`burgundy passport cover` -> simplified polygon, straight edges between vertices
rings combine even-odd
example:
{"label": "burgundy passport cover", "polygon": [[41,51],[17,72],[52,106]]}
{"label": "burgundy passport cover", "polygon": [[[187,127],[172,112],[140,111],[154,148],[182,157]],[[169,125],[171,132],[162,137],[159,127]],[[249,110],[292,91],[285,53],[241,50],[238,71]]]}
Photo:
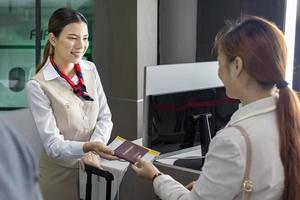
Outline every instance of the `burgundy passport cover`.
{"label": "burgundy passport cover", "polygon": [[141,157],[147,153],[148,151],[146,148],[142,147],[131,142],[126,140],[118,147],[114,150],[115,155],[127,161],[128,161],[133,164],[136,162],[138,157],[141,156]]}

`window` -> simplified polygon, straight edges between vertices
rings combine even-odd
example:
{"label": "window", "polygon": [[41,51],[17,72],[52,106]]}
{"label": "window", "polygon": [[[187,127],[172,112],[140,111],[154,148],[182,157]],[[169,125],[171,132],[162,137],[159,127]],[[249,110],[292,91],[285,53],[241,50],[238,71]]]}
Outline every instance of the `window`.
{"label": "window", "polygon": [[[35,40],[36,33],[35,28],[35,18],[36,0],[0,0],[0,27],[0,58],[1,62],[0,71],[0,110],[6,110],[27,107],[27,103],[25,89],[25,83],[35,74],[35,47],[36,49]],[[41,6],[41,52],[43,52],[43,47],[46,41],[48,33],[47,30],[47,26],[48,20],[53,11],[60,7],[71,7],[83,13],[87,17],[89,24],[89,31],[92,32],[92,22],[93,0],[43,0]],[[92,42],[90,42],[90,46],[85,56],[87,59],[91,59],[92,47]],[[91,36],[88,40],[92,40]]]}

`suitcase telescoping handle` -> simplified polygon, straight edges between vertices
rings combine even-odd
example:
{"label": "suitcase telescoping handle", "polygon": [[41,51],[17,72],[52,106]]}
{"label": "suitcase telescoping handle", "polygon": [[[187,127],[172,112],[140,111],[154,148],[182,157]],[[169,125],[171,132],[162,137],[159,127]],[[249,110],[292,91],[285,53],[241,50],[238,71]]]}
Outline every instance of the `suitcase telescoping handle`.
{"label": "suitcase telescoping handle", "polygon": [[87,174],[86,192],[86,195],[85,200],[91,200],[92,190],[92,174],[103,177],[106,179],[106,200],[110,200],[111,198],[111,183],[114,179],[114,177],[110,172],[94,167],[90,165],[85,165],[85,170]]}

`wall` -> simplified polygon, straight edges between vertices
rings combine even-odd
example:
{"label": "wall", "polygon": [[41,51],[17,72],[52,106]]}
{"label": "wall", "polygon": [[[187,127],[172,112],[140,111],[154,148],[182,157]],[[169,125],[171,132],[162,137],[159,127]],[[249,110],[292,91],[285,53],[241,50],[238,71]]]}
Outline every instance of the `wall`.
{"label": "wall", "polygon": [[159,64],[165,64],[186,63],[195,62],[196,58],[196,50],[197,16],[197,0],[160,0],[159,3]]}
{"label": "wall", "polygon": [[157,0],[128,0],[124,1],[112,0],[109,1],[101,0],[95,2],[95,17],[94,25],[95,29],[94,38],[94,50],[93,54],[94,60],[99,68],[100,74],[105,91],[107,95],[109,105],[112,111],[114,126],[112,136],[120,135],[130,139],[135,139],[142,136],[143,97],[143,77],[144,67],[148,65],[155,65],[157,61]]}
{"label": "wall", "polygon": [[300,92],[300,1],[298,1],[297,8],[297,15],[296,32],[295,45],[294,60],[294,70],[293,85],[293,89],[294,89],[299,92]]}

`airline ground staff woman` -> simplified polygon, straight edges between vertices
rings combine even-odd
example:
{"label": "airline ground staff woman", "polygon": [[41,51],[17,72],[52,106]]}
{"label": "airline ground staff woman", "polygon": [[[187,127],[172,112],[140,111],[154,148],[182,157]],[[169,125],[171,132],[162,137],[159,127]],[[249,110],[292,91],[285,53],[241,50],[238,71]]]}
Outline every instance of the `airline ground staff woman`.
{"label": "airline ground staff woman", "polygon": [[78,161],[86,152],[92,152],[107,158],[115,158],[112,151],[104,145],[109,141],[112,128],[111,114],[100,80],[96,67],[93,63],[82,59],[88,47],[88,28],[86,18],[80,13],[72,9],[66,8],[60,8],[55,11],[50,18],[48,26],[48,40],[45,47],[43,59],[41,63],[37,68],[36,73],[28,83],[26,87],[29,105],[38,129],[44,148],[41,154],[40,161],[40,181],[41,190],[45,200],[79,200],[79,186]]}

